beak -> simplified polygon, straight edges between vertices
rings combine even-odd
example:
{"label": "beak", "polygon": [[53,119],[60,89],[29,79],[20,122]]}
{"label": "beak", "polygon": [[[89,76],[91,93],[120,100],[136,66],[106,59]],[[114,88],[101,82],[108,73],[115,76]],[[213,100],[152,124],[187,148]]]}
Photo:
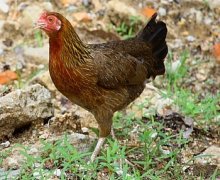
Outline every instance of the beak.
{"label": "beak", "polygon": [[34,23],[34,29],[42,29],[46,27],[46,26],[45,22],[38,20],[38,21]]}

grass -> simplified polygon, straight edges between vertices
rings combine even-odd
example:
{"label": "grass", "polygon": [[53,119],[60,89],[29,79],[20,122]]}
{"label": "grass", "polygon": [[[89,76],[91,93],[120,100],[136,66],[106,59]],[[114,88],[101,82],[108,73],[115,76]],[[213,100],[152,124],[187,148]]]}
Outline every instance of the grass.
{"label": "grass", "polygon": [[0,151],[0,166],[2,164],[4,159],[7,157],[8,157],[9,153],[10,155],[11,149],[10,148],[5,151]]}
{"label": "grass", "polygon": [[32,71],[29,75],[26,75],[25,79],[22,75],[22,74],[21,70],[16,70],[17,76],[18,76],[18,80],[15,83],[16,89],[22,89],[26,87],[38,76],[42,73],[46,71],[47,68],[45,67],[43,68],[37,69]]}
{"label": "grass", "polygon": [[[77,151],[73,146],[69,144],[67,137],[65,136],[64,138],[54,143],[50,143],[45,141],[42,141],[43,146],[42,148],[42,152],[41,156],[35,157],[28,155],[28,154],[26,149],[20,152],[26,157],[26,162],[23,167],[23,169],[21,175],[21,179],[27,179],[44,178],[46,179],[54,175],[55,170],[60,169],[62,169],[60,175],[61,179],[65,179],[65,171],[69,171],[74,174],[79,173],[80,166],[86,165],[84,160],[83,159],[87,154],[77,152]],[[81,176],[83,176],[83,171],[82,169]]]}
{"label": "grass", "polygon": [[[214,95],[209,94],[205,97],[201,99],[198,94],[194,94],[188,90],[180,89],[181,90],[176,90],[175,99],[175,103],[180,107],[181,111],[184,115],[189,116],[195,119],[200,119],[200,121],[198,121],[198,124],[202,125],[202,124],[207,126],[212,124],[215,123],[216,123],[215,118],[216,117],[219,115],[219,104],[220,94]],[[218,125],[220,125],[218,121]]]}
{"label": "grass", "polygon": [[134,37],[137,30],[138,29],[139,31],[140,27],[139,26],[141,23],[140,17],[136,16],[130,16],[128,22],[122,22],[119,26],[115,27],[115,25],[111,25],[111,26],[118,35],[122,37],[122,39],[128,39]]}
{"label": "grass", "polygon": [[206,7],[210,8],[210,5],[209,0],[203,0],[203,2],[206,6]]}
{"label": "grass", "polygon": [[35,41],[36,42],[38,47],[42,47],[43,45],[43,41],[42,32],[40,30],[36,30],[34,33],[34,37]]}
{"label": "grass", "polygon": [[208,93],[204,96],[200,95],[204,92],[202,90],[199,92],[193,93],[190,89],[183,86],[184,83],[187,78],[190,78],[189,67],[187,64],[187,60],[189,57],[189,52],[186,51],[181,54],[178,65],[177,65],[175,70],[174,71],[172,66],[173,58],[172,53],[169,54],[166,66],[166,82],[167,90],[165,94],[163,94],[163,96],[168,97],[174,100],[174,102],[180,109],[183,114],[184,115],[189,116],[195,119],[199,119],[198,124],[203,125],[207,125],[203,127],[207,128],[208,125],[216,124],[215,118],[220,115],[220,107],[219,103],[220,95],[220,91],[216,94]]}
{"label": "grass", "polygon": [[[22,147],[21,153],[25,159],[21,172],[20,179],[48,179],[52,177],[57,169],[61,170],[60,175],[60,179],[65,179],[69,176],[74,176],[74,178],[85,179],[96,179],[99,172],[103,172],[104,169],[109,175],[110,179],[142,179],[146,178],[155,179],[166,177],[176,178],[182,174],[181,166],[178,163],[178,154],[182,151],[178,147],[186,143],[186,140],[182,138],[181,132],[179,135],[173,135],[168,132],[165,132],[163,126],[152,118],[147,123],[142,120],[133,120],[131,124],[127,124],[127,128],[133,128],[133,126],[138,124],[141,128],[138,134],[139,144],[137,147],[131,147],[121,144],[117,141],[113,141],[110,137],[107,141],[108,147],[103,150],[101,154],[95,162],[88,164],[85,158],[89,159],[91,153],[84,152],[86,153],[79,152],[70,144],[67,136],[65,136],[61,139],[53,143],[45,141],[42,141],[42,153],[38,156],[33,156],[28,154],[28,147]],[[124,116],[122,119],[118,119],[115,123],[126,123],[131,117]],[[173,146],[168,152],[164,153],[164,148],[172,144]],[[128,158],[134,165],[134,167],[125,162],[125,158]],[[130,138],[127,133],[122,130],[123,136],[127,136],[128,140]],[[117,132],[120,130],[116,128]]]}

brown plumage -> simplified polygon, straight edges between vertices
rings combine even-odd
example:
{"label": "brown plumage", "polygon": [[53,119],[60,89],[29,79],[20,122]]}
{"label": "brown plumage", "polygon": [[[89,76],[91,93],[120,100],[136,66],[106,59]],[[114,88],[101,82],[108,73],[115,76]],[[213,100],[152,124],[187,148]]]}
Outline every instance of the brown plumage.
{"label": "brown plumage", "polygon": [[113,113],[124,108],[143,92],[145,85],[145,80],[151,77],[155,78],[158,75],[164,74],[165,70],[163,61],[167,54],[167,46],[165,41],[167,30],[165,23],[160,21],[156,23],[156,13],[151,19],[145,27],[138,33],[136,37],[128,40],[116,41],[100,44],[84,44],[77,35],[69,21],[60,14],[53,12],[44,12],[38,20],[37,25],[47,33],[49,37],[50,51],[49,69],[51,77],[58,90],[74,103],[86,109],[94,115],[98,123],[100,132],[99,133],[100,138],[91,159],[93,160],[99,152],[102,145],[105,139],[111,132],[112,120]]}

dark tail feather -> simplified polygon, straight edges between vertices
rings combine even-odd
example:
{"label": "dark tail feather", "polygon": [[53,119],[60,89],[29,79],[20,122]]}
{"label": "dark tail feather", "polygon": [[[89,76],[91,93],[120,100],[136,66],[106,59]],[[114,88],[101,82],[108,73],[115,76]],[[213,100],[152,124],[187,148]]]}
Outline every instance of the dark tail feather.
{"label": "dark tail feather", "polygon": [[163,22],[161,21],[155,22],[157,16],[156,12],[151,18],[147,25],[140,31],[136,37],[137,38],[143,41],[151,44],[153,55],[155,60],[153,65],[152,74],[154,78],[157,75],[161,75],[165,73],[164,59],[166,56],[168,52],[168,48],[165,39],[166,39],[167,31],[166,24]]}

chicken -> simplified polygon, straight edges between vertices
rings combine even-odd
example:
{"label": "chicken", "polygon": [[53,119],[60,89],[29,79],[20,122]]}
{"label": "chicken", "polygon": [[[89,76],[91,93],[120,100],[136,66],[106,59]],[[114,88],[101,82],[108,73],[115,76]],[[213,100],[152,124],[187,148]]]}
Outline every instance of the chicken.
{"label": "chicken", "polygon": [[86,44],[81,41],[70,22],[60,14],[55,12],[43,12],[40,16],[36,24],[38,28],[42,29],[49,37],[49,71],[56,88],[72,102],[84,108],[93,114],[99,126],[99,138],[96,146],[91,158],[91,162],[97,157],[106,138],[110,134],[112,126],[112,119],[114,112],[118,111],[124,108],[141,94],[145,87],[145,81],[151,77],[155,78],[157,75],[161,75],[165,73],[164,60],[167,54],[168,50],[165,39],[167,32],[166,24],[161,21],[155,22],[157,14],[154,14],[145,27],[133,38],[126,40],[116,41],[100,44]]}

